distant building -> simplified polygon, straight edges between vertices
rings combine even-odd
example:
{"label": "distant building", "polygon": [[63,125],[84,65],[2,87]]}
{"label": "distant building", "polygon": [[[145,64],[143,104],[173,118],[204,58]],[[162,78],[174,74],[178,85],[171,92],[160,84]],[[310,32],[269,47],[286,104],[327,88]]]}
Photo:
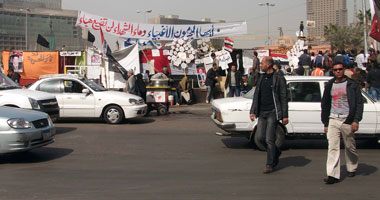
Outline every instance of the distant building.
{"label": "distant building", "polygon": [[54,42],[54,50],[59,50],[63,49],[68,50],[82,50],[91,45],[87,40],[82,39],[82,28],[75,26],[78,13],[78,11],[68,10],[61,10],[61,0],[0,0],[0,50],[16,50],[33,51],[50,50],[37,44],[37,36],[40,34],[53,44]]}
{"label": "distant building", "polygon": [[306,8],[307,16],[307,20],[311,21],[315,21],[315,28],[308,28],[308,36],[314,39],[314,44],[320,44],[320,40],[324,38],[324,27],[330,24],[336,24],[342,26],[347,26],[348,22],[347,15],[347,5],[346,0],[307,0]]}

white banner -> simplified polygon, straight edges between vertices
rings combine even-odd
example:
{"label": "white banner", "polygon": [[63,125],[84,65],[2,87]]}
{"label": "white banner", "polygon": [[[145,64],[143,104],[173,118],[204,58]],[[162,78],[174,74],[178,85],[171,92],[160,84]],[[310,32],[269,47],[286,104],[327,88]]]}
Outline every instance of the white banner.
{"label": "white banner", "polygon": [[[133,48],[132,46],[128,48],[132,48],[129,53],[123,58],[119,59],[115,56],[121,66],[127,70],[127,71],[131,69],[133,70],[134,74],[136,74],[140,73],[140,67],[139,54],[138,45],[134,45]],[[116,54],[116,53],[117,52],[113,53]],[[124,50],[126,50],[125,48]],[[121,51],[123,51],[122,49]]]}
{"label": "white banner", "polygon": [[175,38],[182,38],[187,37],[191,39],[196,39],[210,37],[215,37],[228,36],[242,34],[247,34],[247,22],[238,22],[207,24],[170,25],[166,24],[149,24],[135,23],[124,21],[119,21],[95,15],[81,11],[79,10],[76,25],[85,28],[92,30],[98,30],[102,29],[103,31],[122,38],[132,38],[154,40],[171,40]]}

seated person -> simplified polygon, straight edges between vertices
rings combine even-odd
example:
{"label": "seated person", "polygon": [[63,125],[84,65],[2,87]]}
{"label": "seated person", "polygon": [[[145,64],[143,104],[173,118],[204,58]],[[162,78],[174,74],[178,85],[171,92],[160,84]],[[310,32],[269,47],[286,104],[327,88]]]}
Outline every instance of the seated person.
{"label": "seated person", "polygon": [[189,79],[185,76],[180,82],[179,85],[180,85],[181,103],[183,104],[185,103],[189,105],[190,104],[193,102],[193,94],[192,85]]}

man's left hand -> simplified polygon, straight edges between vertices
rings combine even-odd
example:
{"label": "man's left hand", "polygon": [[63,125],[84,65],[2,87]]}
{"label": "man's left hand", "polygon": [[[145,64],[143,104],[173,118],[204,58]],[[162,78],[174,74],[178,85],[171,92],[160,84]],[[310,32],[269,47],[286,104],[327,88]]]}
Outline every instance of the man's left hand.
{"label": "man's left hand", "polygon": [[359,124],[357,122],[353,122],[351,125],[351,130],[352,132],[356,132],[359,128]]}
{"label": "man's left hand", "polygon": [[283,117],[282,122],[283,125],[287,125],[289,121],[288,122],[288,118],[284,118]]}

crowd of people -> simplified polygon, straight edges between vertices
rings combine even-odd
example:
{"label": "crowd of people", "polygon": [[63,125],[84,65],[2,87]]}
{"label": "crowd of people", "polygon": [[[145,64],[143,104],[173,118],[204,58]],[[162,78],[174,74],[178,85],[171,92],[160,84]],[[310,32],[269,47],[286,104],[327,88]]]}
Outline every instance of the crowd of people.
{"label": "crowd of people", "polygon": [[[283,65],[283,63],[274,61],[273,69],[283,76],[334,76],[332,69],[333,67],[333,63],[341,63],[344,67],[344,75],[356,81],[362,89],[366,91],[373,99],[380,100],[380,51],[376,51],[373,49],[368,49],[369,54],[365,55],[364,50],[358,52],[355,50],[348,51],[344,50],[339,50],[332,53],[327,49],[324,53],[320,51],[317,53],[312,52],[310,55],[306,49],[298,59],[298,66]],[[253,65],[249,70],[249,74],[245,75],[239,70],[237,70],[237,63],[235,62],[230,64],[226,74],[226,81],[224,87],[227,91],[229,88],[228,97],[239,96],[243,93],[250,90],[255,85],[259,75],[263,73],[259,68],[260,62],[256,51],[254,51]],[[219,76],[224,76],[220,72],[220,68],[217,62],[213,62],[214,67],[208,70],[206,80],[207,92],[206,103],[209,103],[213,99],[212,95]]]}

